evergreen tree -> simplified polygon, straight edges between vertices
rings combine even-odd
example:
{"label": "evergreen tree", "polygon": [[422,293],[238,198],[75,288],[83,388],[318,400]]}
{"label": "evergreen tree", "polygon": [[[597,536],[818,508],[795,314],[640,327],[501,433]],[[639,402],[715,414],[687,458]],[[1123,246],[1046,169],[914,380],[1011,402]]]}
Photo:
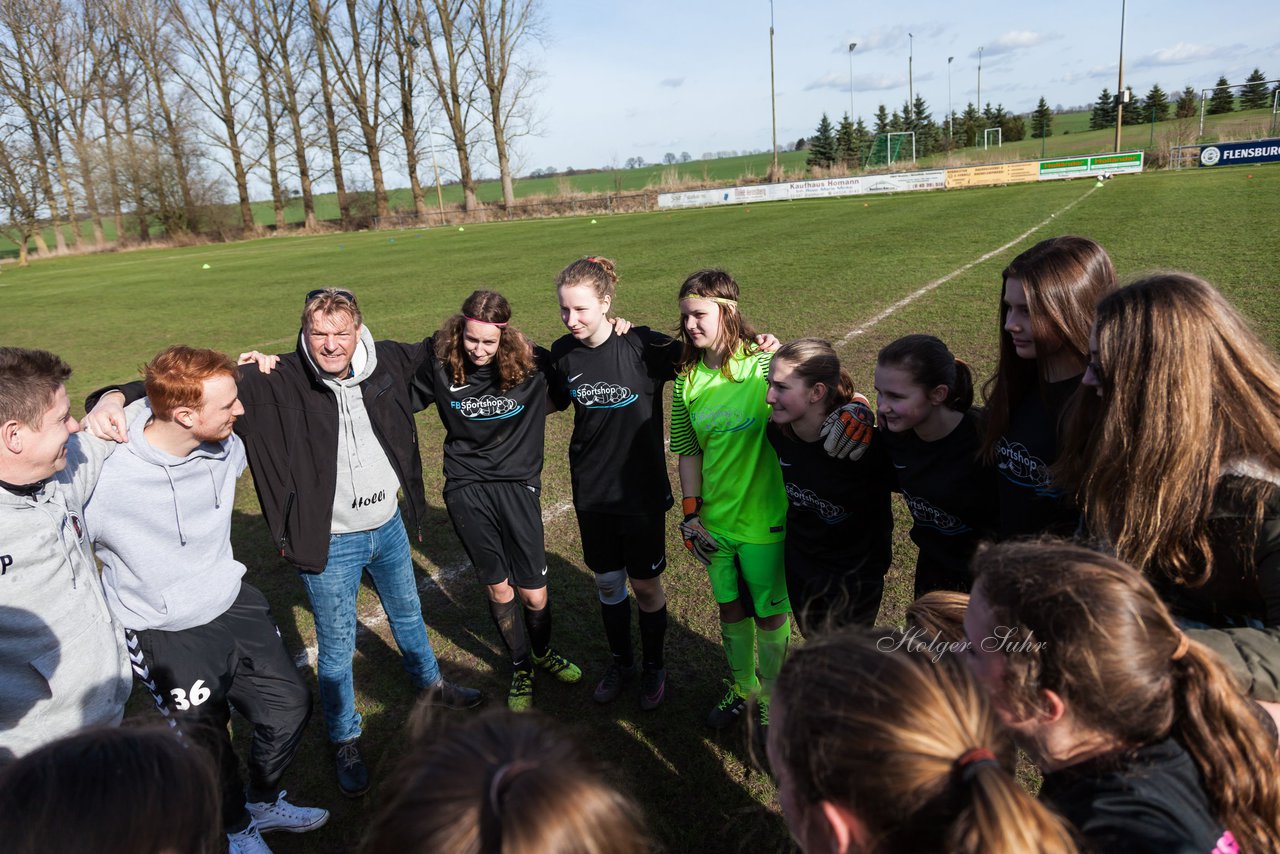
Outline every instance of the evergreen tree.
{"label": "evergreen tree", "polygon": [[1207,109],[1207,114],[1214,115],[1228,113],[1234,111],[1234,99],[1229,88],[1229,84],[1225,76],[1220,76],[1211,95]]}
{"label": "evergreen tree", "polygon": [[1176,103],[1175,112],[1175,117],[1181,119],[1195,117],[1198,111],[1198,96],[1196,91],[1189,85],[1184,88]]}
{"label": "evergreen tree", "polygon": [[1168,118],[1170,107],[1167,94],[1158,84],[1154,84],[1143,100],[1143,114],[1147,122],[1155,121],[1157,122],[1164,121]]}
{"label": "evergreen tree", "polygon": [[1259,68],[1255,68],[1247,79],[1242,91],[1240,107],[1242,110],[1267,108],[1270,104],[1270,95],[1265,84],[1266,77]]}
{"label": "evergreen tree", "polygon": [[980,132],[982,117],[974,103],[969,102],[959,122],[960,129],[959,136],[962,146],[971,147],[975,145]]}
{"label": "evergreen tree", "polygon": [[873,137],[860,115],[853,129],[853,151],[856,156],[854,165],[860,166],[867,160]]}
{"label": "evergreen tree", "polygon": [[888,124],[888,130],[892,132],[901,132],[905,130],[905,124],[901,115],[895,110],[892,114]]}
{"label": "evergreen tree", "polygon": [[836,142],[834,129],[826,113],[823,113],[819,124],[814,135],[810,140],[810,153],[806,162],[808,166],[829,167],[836,161]]}
{"label": "evergreen tree", "polygon": [[1053,114],[1044,97],[1042,95],[1035,110],[1032,114],[1032,138],[1042,139],[1052,135],[1051,129]]}
{"label": "evergreen tree", "polygon": [[905,101],[900,112],[902,119],[902,131],[912,131],[916,130],[916,120],[912,106],[909,101]]}
{"label": "evergreen tree", "polygon": [[875,122],[874,129],[876,134],[882,134],[890,131],[890,118],[888,113],[884,104],[880,104],[875,115]]}
{"label": "evergreen tree", "polygon": [[854,126],[847,111],[839,124],[836,134],[836,159],[847,166],[856,164],[858,159],[858,152],[854,138]]}
{"label": "evergreen tree", "polygon": [[1091,111],[1089,129],[1097,130],[1115,126],[1115,104],[1114,99],[1108,88],[1104,87]]}
{"label": "evergreen tree", "polygon": [[1134,97],[1132,89],[1126,87],[1131,99],[1125,104],[1123,114],[1123,123],[1126,126],[1139,125],[1150,122],[1149,114],[1146,109],[1144,101],[1140,98]]}
{"label": "evergreen tree", "polygon": [[913,129],[916,133],[917,155],[921,157],[933,153],[941,148],[941,134],[922,95],[916,95],[911,111],[914,125]]}
{"label": "evergreen tree", "polygon": [[1001,128],[1001,142],[1014,142],[1022,140],[1025,136],[1026,130],[1024,119],[1020,116],[1006,112],[1002,104],[998,104],[993,116],[997,122],[995,126]]}

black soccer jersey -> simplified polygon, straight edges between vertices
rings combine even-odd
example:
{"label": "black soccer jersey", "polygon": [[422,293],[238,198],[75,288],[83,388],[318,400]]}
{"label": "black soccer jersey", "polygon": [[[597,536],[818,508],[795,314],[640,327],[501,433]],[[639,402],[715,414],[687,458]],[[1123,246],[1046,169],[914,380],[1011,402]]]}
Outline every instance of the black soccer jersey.
{"label": "black soccer jersey", "polygon": [[574,404],[574,426],[569,452],[575,508],[590,512],[637,515],[665,512],[673,504],[664,451],[661,385],[675,377],[675,365],[680,353],[680,344],[667,336],[639,325],[624,335],[612,334],[594,349],[567,334],[555,342],[551,350],[550,392],[553,402],[561,408]]}
{"label": "black soccer jersey", "polygon": [[414,408],[423,408],[434,401],[446,432],[442,467],[446,478],[445,491],[473,482],[513,481],[539,488],[544,452],[548,351],[535,346],[534,353],[538,369],[513,388],[502,391],[494,364],[469,369],[462,383],[455,382],[446,365],[439,362],[433,351],[420,367],[414,381]]}
{"label": "black soccer jersey", "polygon": [[972,580],[969,562],[979,542],[992,536],[996,520],[996,490],[993,470],[977,461],[980,436],[978,410],[970,410],[947,436],[931,442],[922,441],[912,430],[901,433],[879,432],[876,438],[885,440],[898,487],[914,519],[910,535],[919,548],[917,567],[917,595],[927,591],[921,589],[920,578],[941,579],[940,586],[950,589],[967,589]]}
{"label": "black soccer jersey", "polygon": [[1041,385],[1032,389],[1012,409],[1009,426],[995,446],[998,490],[998,534],[1001,540],[1022,536],[1050,533],[1067,536],[1076,531],[1079,516],[1077,508],[1052,483],[1049,469],[1057,459],[1060,444],[1061,416],[1066,403],[1080,384],[1081,376]]}
{"label": "black soccer jersey", "polygon": [[787,569],[804,576],[821,568],[830,575],[867,570],[883,574],[891,559],[892,513],[890,503],[892,475],[884,445],[878,436],[860,460],[834,459],[826,454],[822,441],[806,442],[787,436],[780,427],[770,422],[765,432],[777,455],[788,498],[785,555]]}

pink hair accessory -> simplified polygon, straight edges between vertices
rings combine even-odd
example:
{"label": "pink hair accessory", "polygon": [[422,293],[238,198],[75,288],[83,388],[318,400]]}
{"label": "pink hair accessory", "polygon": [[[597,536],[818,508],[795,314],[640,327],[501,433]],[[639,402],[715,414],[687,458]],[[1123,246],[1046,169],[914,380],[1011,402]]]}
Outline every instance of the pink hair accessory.
{"label": "pink hair accessory", "polygon": [[478,318],[471,317],[463,314],[465,320],[482,324],[494,326],[500,328],[504,328],[509,324],[506,322],[499,322],[483,320]]}

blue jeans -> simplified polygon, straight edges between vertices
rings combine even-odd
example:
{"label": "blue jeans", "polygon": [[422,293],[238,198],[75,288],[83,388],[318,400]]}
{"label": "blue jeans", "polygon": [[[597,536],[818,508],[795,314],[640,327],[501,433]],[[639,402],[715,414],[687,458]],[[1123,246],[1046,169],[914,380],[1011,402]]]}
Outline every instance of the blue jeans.
{"label": "blue jeans", "polygon": [[399,514],[375,530],[331,535],[327,565],[322,573],[300,573],[314,614],[318,650],[317,665],[321,704],[331,742],[343,742],[361,736],[361,715],[356,711],[352,669],[357,627],[357,596],[364,571],[368,570],[403,658],[403,665],[417,689],[439,682],[441,674],[425,628],[408,539]]}

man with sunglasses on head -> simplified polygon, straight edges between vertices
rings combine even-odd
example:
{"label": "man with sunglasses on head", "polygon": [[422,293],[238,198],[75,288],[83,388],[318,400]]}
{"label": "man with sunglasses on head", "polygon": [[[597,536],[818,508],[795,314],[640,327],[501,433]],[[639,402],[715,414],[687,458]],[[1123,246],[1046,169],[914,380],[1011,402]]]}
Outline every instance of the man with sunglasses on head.
{"label": "man with sunglasses on head", "polygon": [[[427,507],[409,387],[418,367],[427,357],[431,341],[408,344],[375,340],[365,326],[354,294],[339,288],[321,288],[307,293],[296,351],[272,357],[255,351],[241,355],[239,393],[246,412],[235,423],[235,432],[243,439],[263,515],[281,555],[298,569],[315,617],[318,683],[328,734],[334,744],[339,788],[353,798],[369,790],[369,775],[358,745],[362,719],[356,710],[352,670],[357,623],[356,602],[362,575],[369,572],[410,677],[427,702],[456,709],[478,706],[481,693],[443,680],[424,625],[409,543],[396,498],[402,489],[409,526],[420,534]],[[141,382],[97,392],[88,399],[90,429],[123,441],[121,402],[142,396]]]}

